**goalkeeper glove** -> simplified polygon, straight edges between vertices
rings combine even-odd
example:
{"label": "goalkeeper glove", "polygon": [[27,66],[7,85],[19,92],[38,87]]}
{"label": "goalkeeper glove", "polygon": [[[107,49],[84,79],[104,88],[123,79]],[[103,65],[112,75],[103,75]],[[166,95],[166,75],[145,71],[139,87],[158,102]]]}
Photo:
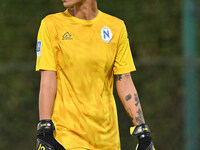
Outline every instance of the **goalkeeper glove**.
{"label": "goalkeeper glove", "polygon": [[55,127],[52,121],[50,120],[42,120],[38,123],[37,128],[37,141],[36,150],[65,150],[65,149],[53,136],[53,132],[55,129]]}
{"label": "goalkeeper glove", "polygon": [[138,140],[138,143],[136,147],[136,150],[155,150],[154,145],[152,141],[152,139],[150,133],[149,127],[145,124],[140,124],[142,125],[135,126],[130,128],[130,134],[134,136],[137,136]]}

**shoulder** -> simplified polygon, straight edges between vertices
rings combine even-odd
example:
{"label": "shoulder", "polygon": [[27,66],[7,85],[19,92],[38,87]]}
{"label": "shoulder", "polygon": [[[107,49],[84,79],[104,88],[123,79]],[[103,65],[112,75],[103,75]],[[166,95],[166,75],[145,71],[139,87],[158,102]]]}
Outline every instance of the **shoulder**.
{"label": "shoulder", "polygon": [[124,26],[124,21],[123,20],[119,18],[103,12],[101,12],[104,20],[108,23],[119,26],[122,26],[120,27]]}
{"label": "shoulder", "polygon": [[51,23],[59,20],[63,18],[64,17],[64,13],[62,12],[57,13],[48,15],[44,18],[41,20],[44,21],[46,23]]}
{"label": "shoulder", "polygon": [[46,26],[48,30],[55,30],[55,29],[57,25],[58,24],[63,21],[64,16],[65,16],[63,12],[61,12],[57,13],[48,15],[41,20],[41,24],[42,26]]}

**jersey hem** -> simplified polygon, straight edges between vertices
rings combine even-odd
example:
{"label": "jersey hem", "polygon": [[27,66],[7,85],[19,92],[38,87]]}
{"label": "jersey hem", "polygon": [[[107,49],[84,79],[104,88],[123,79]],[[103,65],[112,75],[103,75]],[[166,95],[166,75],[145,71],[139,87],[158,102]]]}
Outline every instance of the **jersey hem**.
{"label": "jersey hem", "polygon": [[38,72],[40,72],[42,70],[54,71],[58,71],[54,68],[46,67],[36,67],[35,71]]}

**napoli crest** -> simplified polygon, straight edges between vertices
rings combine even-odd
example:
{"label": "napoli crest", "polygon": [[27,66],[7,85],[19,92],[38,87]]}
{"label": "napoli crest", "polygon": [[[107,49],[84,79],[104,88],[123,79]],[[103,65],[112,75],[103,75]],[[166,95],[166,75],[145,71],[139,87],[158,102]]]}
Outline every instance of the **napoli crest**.
{"label": "napoli crest", "polygon": [[111,30],[107,27],[103,27],[101,30],[101,36],[104,41],[104,42],[109,43],[111,40],[113,36]]}

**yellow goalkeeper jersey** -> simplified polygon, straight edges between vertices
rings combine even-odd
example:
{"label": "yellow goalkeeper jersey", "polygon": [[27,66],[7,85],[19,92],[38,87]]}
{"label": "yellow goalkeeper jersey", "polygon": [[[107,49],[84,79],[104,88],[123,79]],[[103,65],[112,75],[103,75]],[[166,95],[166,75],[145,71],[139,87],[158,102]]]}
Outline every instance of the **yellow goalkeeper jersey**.
{"label": "yellow goalkeeper jersey", "polygon": [[131,72],[135,70],[135,68],[129,44],[126,28],[122,20],[99,11],[98,15],[93,20],[81,20],[71,15],[68,8],[65,12],[50,15],[44,18],[41,22],[37,42],[37,54],[36,71],[45,70],[57,71],[57,90],[52,117],[52,119],[56,127],[55,137],[66,149],[71,148],[84,148],[92,150],[120,150],[120,140],[119,135],[117,113],[115,101],[113,94],[113,74],[122,74]]}

